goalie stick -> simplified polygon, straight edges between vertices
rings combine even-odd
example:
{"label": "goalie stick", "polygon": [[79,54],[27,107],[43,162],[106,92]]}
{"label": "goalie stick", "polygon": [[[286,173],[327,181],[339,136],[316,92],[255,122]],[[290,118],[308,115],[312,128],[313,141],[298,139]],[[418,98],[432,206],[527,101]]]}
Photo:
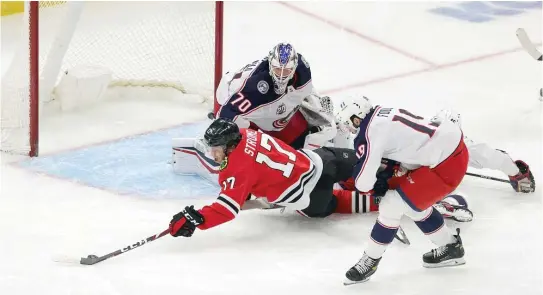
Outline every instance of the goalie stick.
{"label": "goalie stick", "polygon": [[523,48],[535,59],[539,61],[542,61],[543,56],[542,54],[531,41],[526,32],[523,28],[518,28],[516,32],[517,37],[519,40]]}
{"label": "goalie stick", "polygon": [[169,229],[167,229],[162,232],[154,235],[130,245],[110,253],[103,256],[89,255],[86,257],[82,257],[79,264],[88,265],[92,265],[124,253],[139,247],[155,240],[164,236],[169,233]]}

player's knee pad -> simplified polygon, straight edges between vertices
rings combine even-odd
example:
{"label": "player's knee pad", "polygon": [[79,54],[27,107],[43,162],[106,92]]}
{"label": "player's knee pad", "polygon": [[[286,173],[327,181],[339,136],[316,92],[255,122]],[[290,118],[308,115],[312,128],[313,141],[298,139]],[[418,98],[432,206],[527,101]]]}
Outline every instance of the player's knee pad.
{"label": "player's knee pad", "polygon": [[402,217],[404,215],[407,208],[405,203],[402,199],[397,191],[390,190],[386,193],[384,197],[381,198],[379,205],[379,216],[383,216],[385,218],[397,219]]}
{"label": "player's knee pad", "polygon": [[[419,221],[427,217],[430,213],[433,207],[431,206],[423,211],[416,210],[402,198],[397,190],[392,191],[388,191],[386,195],[382,199],[379,206],[379,211],[382,212],[384,204],[393,203],[385,206],[395,207],[396,212],[390,209],[386,209],[385,211],[389,211],[394,212],[391,214],[398,214],[399,211],[403,215],[405,215],[415,221]],[[387,198],[392,195],[394,197]]]}
{"label": "player's knee pad", "polygon": [[398,218],[393,218],[385,216],[384,216],[381,214],[378,215],[377,221],[383,226],[387,228],[397,228],[400,226],[401,220],[401,216]]}
{"label": "player's knee pad", "polygon": [[430,207],[422,211],[417,211],[410,209],[407,211],[405,215],[412,219],[413,221],[418,222],[423,220],[427,218],[431,215],[433,208],[434,207]]}

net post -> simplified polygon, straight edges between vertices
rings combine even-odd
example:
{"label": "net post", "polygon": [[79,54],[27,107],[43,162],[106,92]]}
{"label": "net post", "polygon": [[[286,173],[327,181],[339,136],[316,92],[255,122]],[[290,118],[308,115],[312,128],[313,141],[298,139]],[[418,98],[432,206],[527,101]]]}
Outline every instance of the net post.
{"label": "net post", "polygon": [[216,114],[219,108],[219,105],[215,96],[218,85],[222,76],[223,54],[223,27],[224,5],[224,1],[216,1],[215,4],[215,61],[214,84],[213,92],[214,104],[214,114]]}
{"label": "net post", "polygon": [[29,156],[34,157],[38,156],[39,142],[39,61],[39,1],[30,1],[29,6],[29,24],[28,28],[29,32],[29,88],[29,107],[30,105],[29,114],[30,118],[29,129],[29,146],[30,144]]}

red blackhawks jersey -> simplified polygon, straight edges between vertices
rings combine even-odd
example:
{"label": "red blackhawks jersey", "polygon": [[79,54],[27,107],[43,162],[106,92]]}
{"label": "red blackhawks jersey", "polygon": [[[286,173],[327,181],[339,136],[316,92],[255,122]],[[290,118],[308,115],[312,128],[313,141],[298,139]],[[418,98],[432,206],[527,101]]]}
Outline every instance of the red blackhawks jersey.
{"label": "red blackhawks jersey", "polygon": [[207,229],[231,220],[235,218],[249,195],[267,198],[268,202],[278,204],[296,210],[306,209],[309,204],[309,195],[314,188],[322,172],[322,159],[316,154],[309,150],[295,150],[283,142],[264,133],[249,129],[241,129],[242,139],[236,148],[228,156],[226,164],[219,173],[219,183],[222,187],[218,198],[212,205],[203,207],[199,212],[204,216],[204,223],[197,227],[201,229]]}

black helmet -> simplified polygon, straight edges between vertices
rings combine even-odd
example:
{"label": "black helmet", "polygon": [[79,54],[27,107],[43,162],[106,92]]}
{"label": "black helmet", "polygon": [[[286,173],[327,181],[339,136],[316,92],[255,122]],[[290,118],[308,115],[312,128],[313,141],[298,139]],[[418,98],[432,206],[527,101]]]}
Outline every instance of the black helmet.
{"label": "black helmet", "polygon": [[235,123],[229,119],[219,118],[214,121],[210,125],[205,132],[204,138],[207,145],[211,147],[219,146],[223,146],[227,147],[236,146],[241,139],[241,134],[239,128],[236,123]]}

